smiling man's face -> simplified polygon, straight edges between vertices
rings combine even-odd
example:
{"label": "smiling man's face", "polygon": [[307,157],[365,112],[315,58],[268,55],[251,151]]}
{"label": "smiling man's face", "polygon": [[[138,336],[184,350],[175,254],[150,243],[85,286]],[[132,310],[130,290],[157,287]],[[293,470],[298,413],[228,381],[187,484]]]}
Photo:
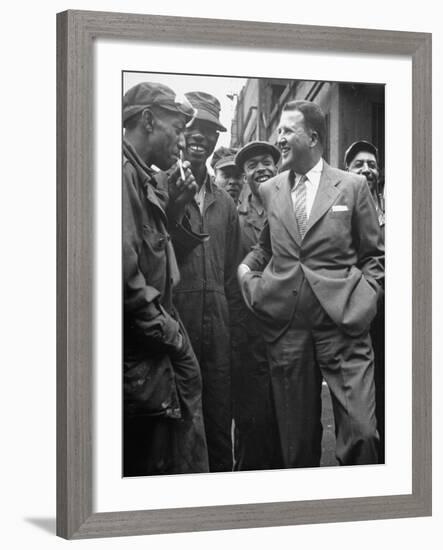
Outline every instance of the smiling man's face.
{"label": "smiling man's face", "polygon": [[306,128],[303,114],[297,110],[291,111],[283,111],[278,128],[278,134],[277,143],[282,155],[281,157],[282,169],[287,169],[291,168],[298,173],[305,173],[305,166],[309,163],[310,155],[310,151],[313,144],[312,136],[312,132]]}
{"label": "smiling man's face", "polygon": [[266,181],[277,174],[277,168],[271,154],[267,153],[257,154],[248,158],[244,163],[243,166],[245,180],[254,194],[257,194],[259,186],[265,181]]}
{"label": "smiling man's face", "polygon": [[217,142],[219,133],[216,125],[210,122],[198,119],[195,119],[191,127],[187,128],[185,132],[186,146],[185,153],[185,157],[191,164],[191,166],[200,166],[205,164],[208,157],[212,154]]}
{"label": "smiling man's face", "polygon": [[368,151],[363,150],[358,153],[354,157],[349,165],[348,170],[354,173],[365,176],[368,182],[368,184],[371,190],[375,189],[378,181],[379,176],[379,172],[377,160],[374,154]]}

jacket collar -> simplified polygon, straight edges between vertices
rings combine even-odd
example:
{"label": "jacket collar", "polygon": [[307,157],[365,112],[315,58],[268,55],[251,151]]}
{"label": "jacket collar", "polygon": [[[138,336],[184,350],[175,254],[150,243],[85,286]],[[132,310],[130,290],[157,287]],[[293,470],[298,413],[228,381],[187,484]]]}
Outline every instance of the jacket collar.
{"label": "jacket collar", "polygon": [[156,173],[142,160],[130,142],[123,138],[123,154],[133,166],[137,173],[138,178],[142,185],[148,200],[160,209],[166,218],[165,208],[168,198],[167,190],[165,188],[165,180],[167,177],[165,173],[161,172]]}
{"label": "jacket collar", "polygon": [[318,189],[314,201],[310,215],[307,222],[305,238],[309,231],[317,222],[329,209],[336,199],[340,191],[336,188],[342,177],[338,176],[339,172],[332,170],[330,166],[324,161]]}

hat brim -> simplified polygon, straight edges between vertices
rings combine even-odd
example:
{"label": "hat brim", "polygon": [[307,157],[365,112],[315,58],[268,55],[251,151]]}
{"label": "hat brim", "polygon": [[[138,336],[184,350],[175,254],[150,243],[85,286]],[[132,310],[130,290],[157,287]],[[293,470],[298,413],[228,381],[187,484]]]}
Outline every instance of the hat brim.
{"label": "hat brim", "polygon": [[348,149],[345,154],[344,161],[346,167],[350,165],[357,154],[362,151],[367,151],[374,155],[378,164],[378,150],[372,143],[362,140],[352,144]]}
{"label": "hat brim", "polygon": [[246,145],[239,151],[235,157],[235,162],[238,167],[243,170],[245,161],[250,158],[257,155],[262,154],[270,154],[273,158],[275,165],[279,162],[281,155],[280,151],[274,146],[270,144],[266,143],[252,143]]}
{"label": "hat brim", "polygon": [[220,159],[214,166],[214,170],[215,170],[228,167],[233,167],[238,168],[237,164],[235,163],[234,159]]}
{"label": "hat brim", "polygon": [[134,116],[144,110],[154,107],[160,108],[177,114],[181,114],[185,116],[186,122],[188,122],[195,117],[195,109],[183,107],[178,103],[169,104],[165,103],[154,103],[146,105],[134,105],[124,108],[123,113],[123,122],[125,122],[130,118]]}
{"label": "hat brim", "polygon": [[198,120],[202,120],[213,123],[217,128],[220,132],[226,132],[227,130],[220,122],[215,116],[205,110],[197,109],[196,112],[195,119]]}

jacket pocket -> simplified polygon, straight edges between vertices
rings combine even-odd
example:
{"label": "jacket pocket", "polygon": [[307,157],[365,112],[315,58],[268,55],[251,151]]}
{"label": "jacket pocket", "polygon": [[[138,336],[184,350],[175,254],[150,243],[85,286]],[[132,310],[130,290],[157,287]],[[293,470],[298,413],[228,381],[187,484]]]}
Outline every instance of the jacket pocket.
{"label": "jacket pocket", "polygon": [[167,242],[169,238],[169,235],[160,232],[154,229],[149,225],[145,224],[143,227],[143,240],[147,246],[151,249],[156,252],[164,251],[166,247]]}
{"label": "jacket pocket", "polygon": [[369,329],[371,323],[375,316],[377,311],[378,295],[377,291],[366,279],[363,273],[354,265],[351,269],[360,274],[358,282],[351,293],[344,313],[342,326],[347,333],[351,335],[358,335],[363,333]]}
{"label": "jacket pocket", "polygon": [[167,355],[161,355],[139,360],[125,360],[123,377],[124,393],[124,406],[125,414],[129,416],[164,416],[177,419],[181,418],[181,413],[174,374],[171,362]]}

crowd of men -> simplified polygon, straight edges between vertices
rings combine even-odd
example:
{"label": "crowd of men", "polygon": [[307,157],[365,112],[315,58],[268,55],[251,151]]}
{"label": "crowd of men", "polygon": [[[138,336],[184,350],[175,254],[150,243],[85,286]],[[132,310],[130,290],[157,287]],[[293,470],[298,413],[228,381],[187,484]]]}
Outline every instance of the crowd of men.
{"label": "crowd of men", "polygon": [[[330,389],[335,422],[337,461],[342,465],[383,463],[384,459],[384,327],[383,304],[384,260],[384,203],[378,165],[378,150],[368,141],[352,143],[345,155],[346,172],[329,166],[323,158],[326,135],[325,118],[319,106],[309,101],[291,101],[284,106],[278,128],[277,147],[265,141],[252,141],[238,150],[222,147],[216,150],[219,133],[227,131],[220,121],[219,99],[203,91],[190,91],[181,102],[173,90],[161,83],[144,82],[129,89],[123,97],[123,239],[124,361],[123,476],[268,469],[319,466],[321,455],[321,385],[324,378]],[[207,170],[210,157],[214,175]]]}

